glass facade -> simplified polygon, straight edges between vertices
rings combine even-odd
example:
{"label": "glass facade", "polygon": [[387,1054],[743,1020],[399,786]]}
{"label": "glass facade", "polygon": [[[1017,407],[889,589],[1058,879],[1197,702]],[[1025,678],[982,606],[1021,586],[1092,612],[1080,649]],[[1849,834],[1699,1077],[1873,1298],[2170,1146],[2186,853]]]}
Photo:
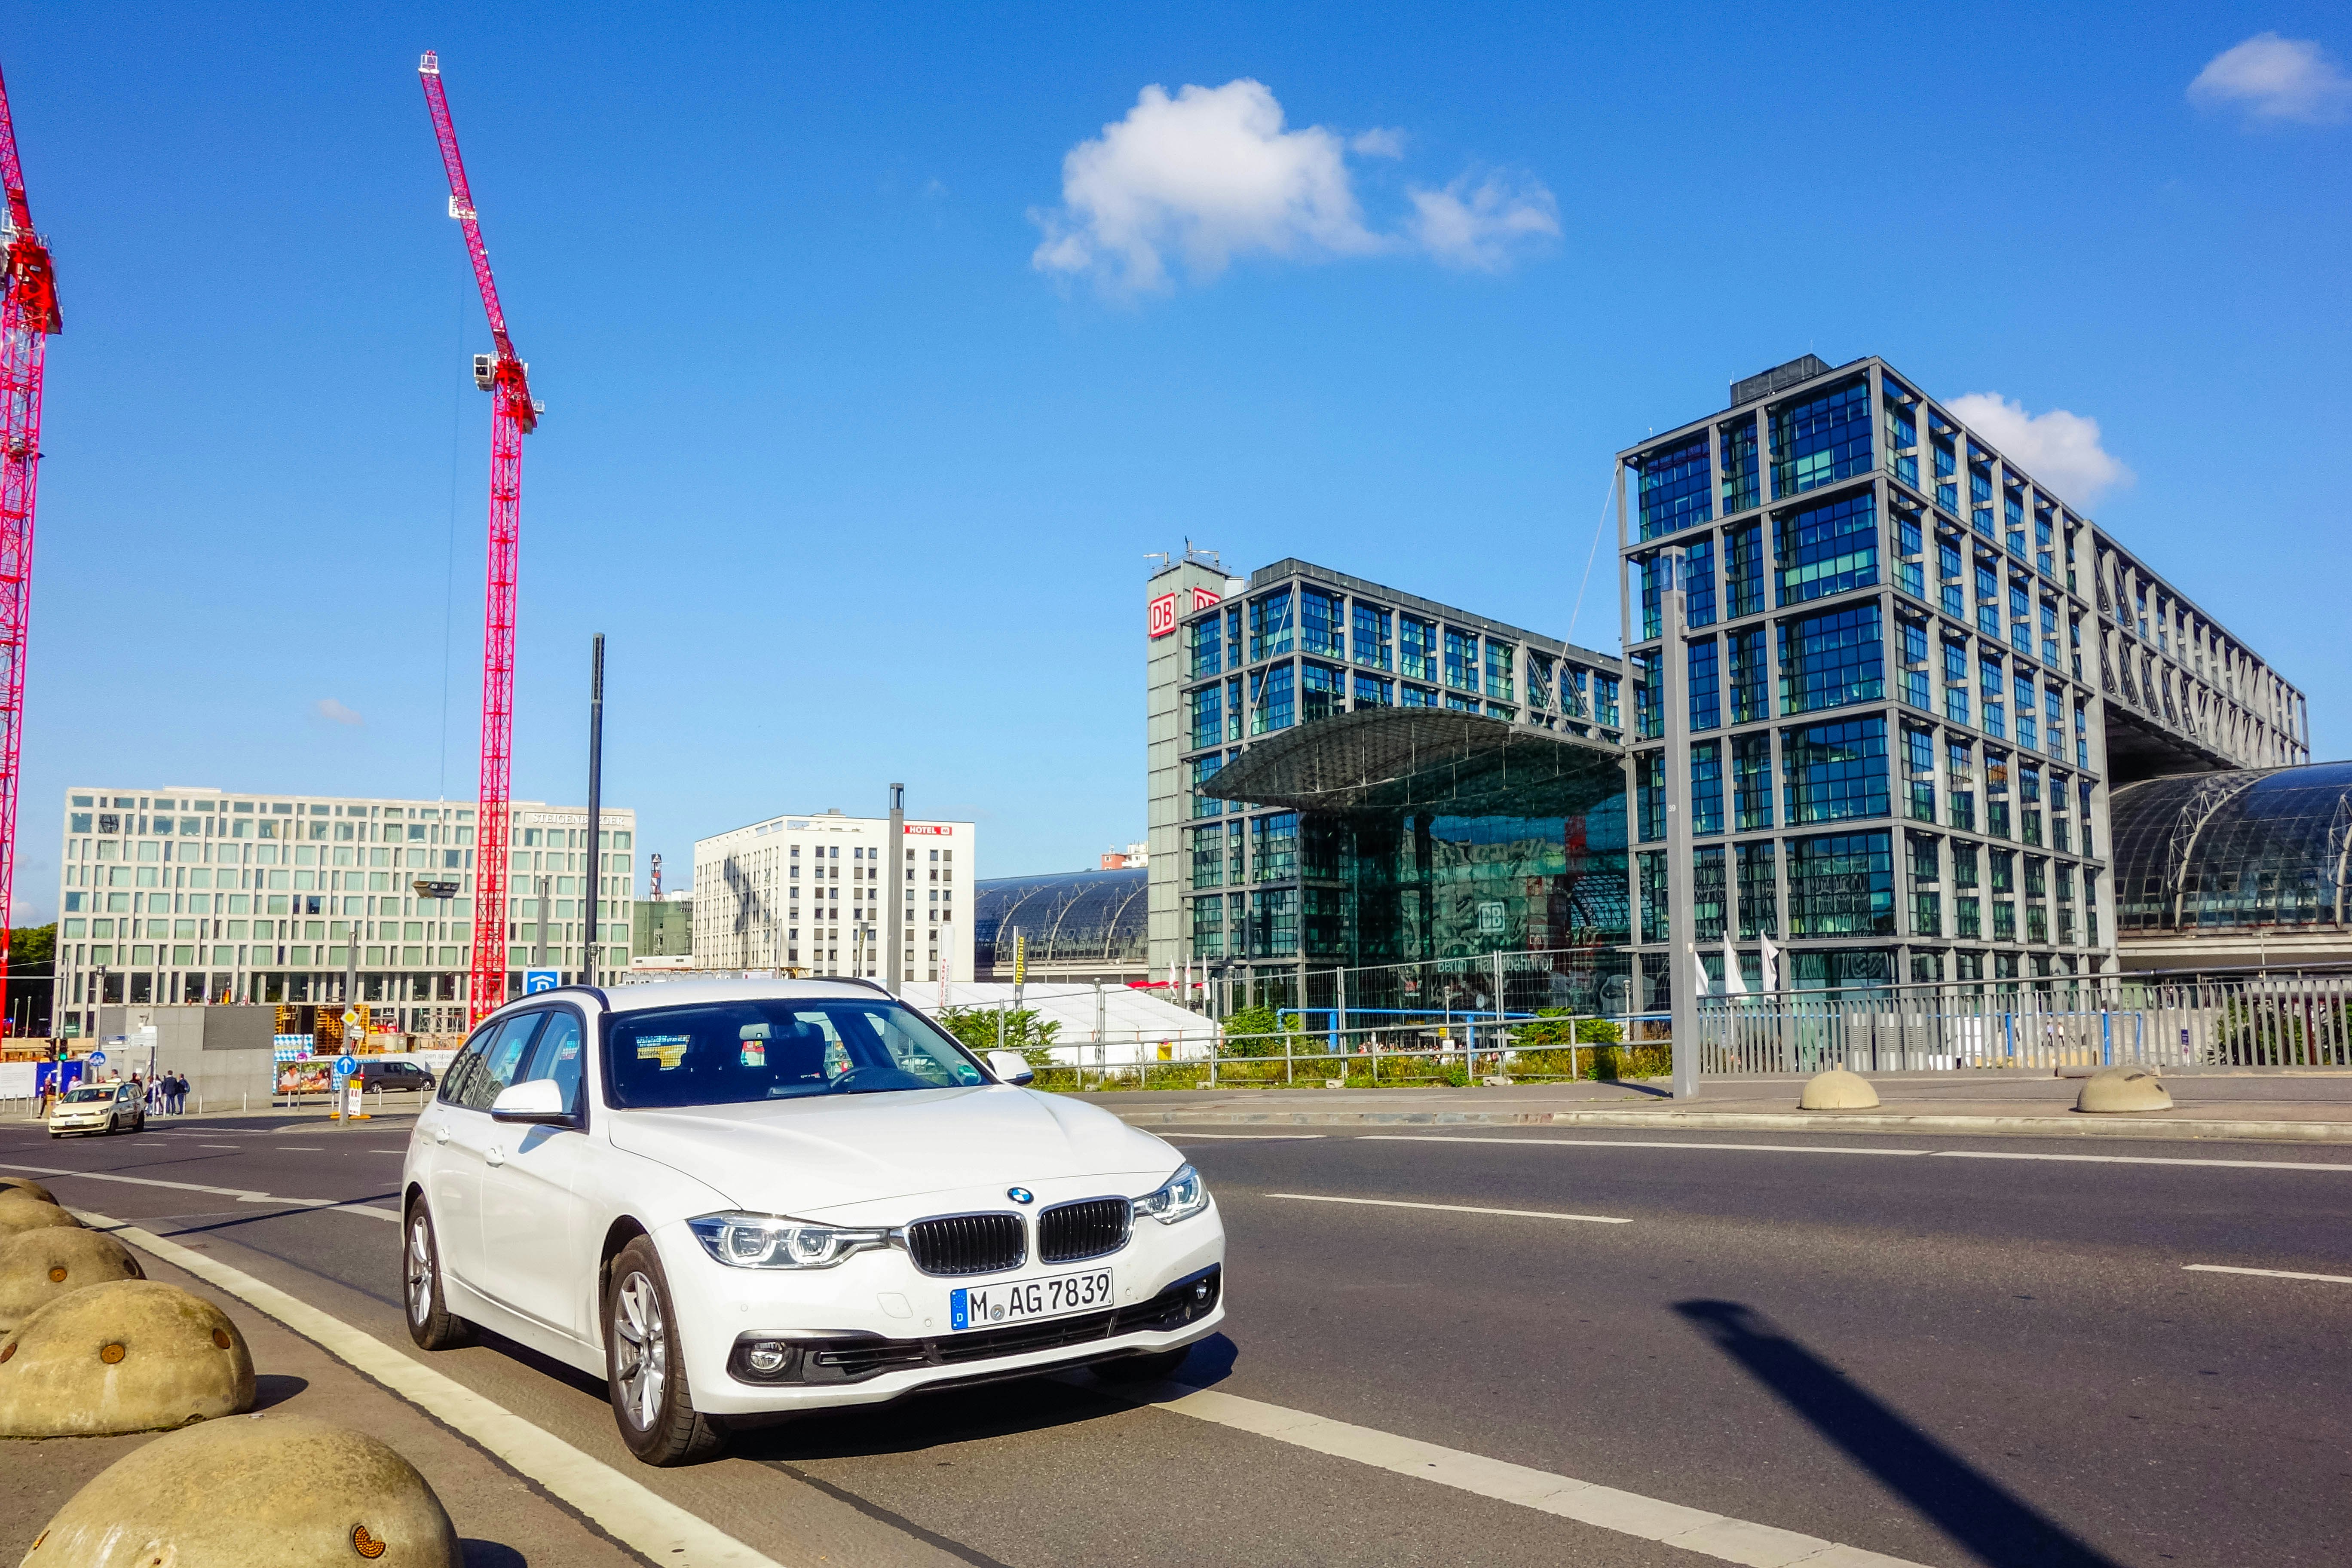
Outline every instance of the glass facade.
{"label": "glass facade", "polygon": [[1772,415],[1774,498],[1789,497],[1863,473],[1871,467],[1869,393],[1867,378],[1858,378],[1784,406]]}
{"label": "glass facade", "polygon": [[1712,520],[1708,440],[1704,432],[1686,441],[1648,455],[1642,468],[1639,490],[1640,536],[1645,540]]}
{"label": "glass facade", "polygon": [[2347,889],[2347,843],[2352,841],[2352,763],[2328,763],[2262,773],[2242,771],[2153,779],[2117,790],[2112,802],[2116,922],[2124,932],[2219,932],[2240,929],[2340,930],[2352,923],[2352,889]]}

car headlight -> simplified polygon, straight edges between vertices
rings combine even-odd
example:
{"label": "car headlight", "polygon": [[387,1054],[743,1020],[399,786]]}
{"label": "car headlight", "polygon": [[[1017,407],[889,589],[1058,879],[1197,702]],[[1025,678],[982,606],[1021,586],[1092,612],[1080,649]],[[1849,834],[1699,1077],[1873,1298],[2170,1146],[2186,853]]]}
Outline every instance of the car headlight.
{"label": "car headlight", "polygon": [[856,1251],[887,1245],[887,1229],[835,1227],[776,1215],[729,1213],[693,1218],[687,1223],[712,1258],[736,1268],[812,1269],[834,1267]]}
{"label": "car headlight", "polygon": [[1182,1166],[1155,1192],[1132,1201],[1132,1210],[1136,1218],[1150,1217],[1166,1226],[1204,1212],[1210,1202],[1204,1183],[1197,1171],[1188,1163]]}

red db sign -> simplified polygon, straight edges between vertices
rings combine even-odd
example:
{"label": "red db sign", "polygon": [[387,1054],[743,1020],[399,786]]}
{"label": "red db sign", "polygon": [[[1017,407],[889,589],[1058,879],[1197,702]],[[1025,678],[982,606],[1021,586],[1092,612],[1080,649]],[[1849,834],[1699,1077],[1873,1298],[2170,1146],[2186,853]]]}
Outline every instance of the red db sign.
{"label": "red db sign", "polygon": [[1177,595],[1171,593],[1152,599],[1148,605],[1148,634],[1150,638],[1156,638],[1171,634],[1177,628]]}

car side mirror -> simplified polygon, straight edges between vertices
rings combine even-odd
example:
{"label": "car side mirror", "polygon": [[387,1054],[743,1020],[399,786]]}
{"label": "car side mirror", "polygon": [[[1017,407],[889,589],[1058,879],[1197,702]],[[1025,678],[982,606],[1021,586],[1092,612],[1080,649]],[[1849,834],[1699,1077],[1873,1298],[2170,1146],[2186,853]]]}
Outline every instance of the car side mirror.
{"label": "car side mirror", "polygon": [[493,1101],[489,1112],[495,1121],[569,1126],[577,1120],[563,1107],[562,1088],[553,1080],[541,1079],[512,1085],[500,1092]]}
{"label": "car side mirror", "polygon": [[992,1050],[986,1053],[988,1065],[1000,1081],[1017,1086],[1028,1085],[1034,1081],[1034,1072],[1025,1059],[1019,1052],[1005,1050]]}

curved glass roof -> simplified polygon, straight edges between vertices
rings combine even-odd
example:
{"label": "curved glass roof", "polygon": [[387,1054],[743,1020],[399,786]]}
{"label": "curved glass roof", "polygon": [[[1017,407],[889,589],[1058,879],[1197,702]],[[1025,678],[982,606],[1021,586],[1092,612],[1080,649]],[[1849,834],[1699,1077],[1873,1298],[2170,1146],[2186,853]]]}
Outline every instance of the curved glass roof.
{"label": "curved glass roof", "polygon": [[2347,847],[2352,847],[2352,761],[2290,768],[2166,776],[2118,788],[2112,798],[2110,816],[2118,918],[2122,931],[2215,930],[2247,927],[2341,927],[2352,922],[2352,889],[2347,889]]}
{"label": "curved glass roof", "polygon": [[995,967],[998,931],[1007,932],[1002,963],[1011,964],[1010,928],[1017,926],[1026,934],[1028,961],[1038,965],[1084,963],[1139,967],[1147,963],[1147,868],[1129,868],[982,880],[976,884],[973,922],[976,968]]}

